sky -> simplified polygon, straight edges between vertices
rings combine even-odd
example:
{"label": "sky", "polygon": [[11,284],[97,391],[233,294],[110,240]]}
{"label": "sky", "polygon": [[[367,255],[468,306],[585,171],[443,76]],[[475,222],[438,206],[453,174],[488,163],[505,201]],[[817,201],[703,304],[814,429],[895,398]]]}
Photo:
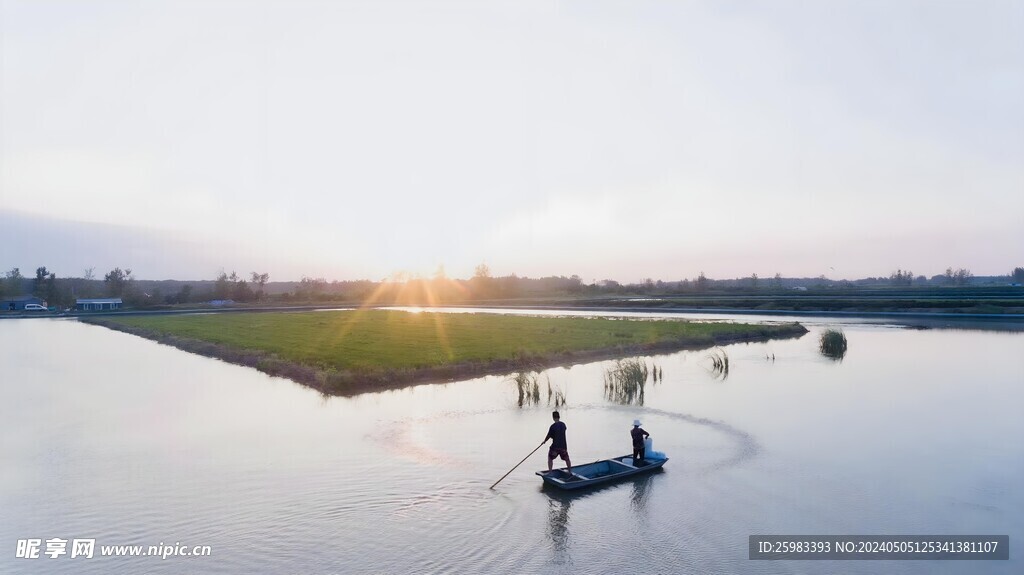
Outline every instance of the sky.
{"label": "sky", "polygon": [[946,1],[509,1],[92,1],[0,0],[0,269],[46,267],[63,277],[127,266],[141,279],[211,279],[221,270],[269,272],[271,279],[382,279],[399,273],[469,277],[481,262],[495,275],[580,275],[584,281],[744,277],[748,275],[853,279],[906,270],[929,276],[965,266],[976,275],[1005,274],[1024,263],[1024,3],[1014,0]]}

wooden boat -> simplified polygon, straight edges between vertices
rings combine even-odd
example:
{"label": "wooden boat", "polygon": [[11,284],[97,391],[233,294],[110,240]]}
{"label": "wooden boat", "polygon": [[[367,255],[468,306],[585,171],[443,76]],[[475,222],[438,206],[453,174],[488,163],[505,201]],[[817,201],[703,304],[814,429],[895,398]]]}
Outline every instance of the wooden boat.
{"label": "wooden boat", "polygon": [[569,490],[582,488],[615,481],[632,476],[653,471],[660,468],[667,462],[669,458],[659,459],[644,459],[636,465],[630,463],[633,459],[631,454],[577,466],[573,466],[571,476],[564,468],[551,471],[536,471],[537,475],[541,476],[544,482],[559,488]]}

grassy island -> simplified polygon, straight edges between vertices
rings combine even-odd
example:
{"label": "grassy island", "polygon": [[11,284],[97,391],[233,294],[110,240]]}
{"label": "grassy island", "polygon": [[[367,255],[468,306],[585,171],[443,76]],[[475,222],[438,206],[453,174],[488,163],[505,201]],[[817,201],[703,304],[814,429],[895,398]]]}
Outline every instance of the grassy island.
{"label": "grassy island", "polygon": [[664,320],[518,316],[497,314],[421,313],[386,310],[362,310],[289,313],[237,313],[193,315],[94,317],[82,321],[138,335],[188,351],[255,368],[272,375],[283,376],[331,394],[347,395],[425,382],[450,380],[637,354],[702,348],[739,341],[759,341],[803,335],[807,330],[799,324],[761,325],[714,323]]}

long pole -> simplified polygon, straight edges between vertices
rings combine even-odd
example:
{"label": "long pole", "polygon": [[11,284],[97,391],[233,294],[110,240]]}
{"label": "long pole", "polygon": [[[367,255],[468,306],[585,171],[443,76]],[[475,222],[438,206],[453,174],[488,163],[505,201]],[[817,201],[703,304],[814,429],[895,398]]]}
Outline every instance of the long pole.
{"label": "long pole", "polygon": [[489,488],[492,489],[506,477],[510,474],[538,450],[546,441],[540,444],[532,451],[504,475]]}

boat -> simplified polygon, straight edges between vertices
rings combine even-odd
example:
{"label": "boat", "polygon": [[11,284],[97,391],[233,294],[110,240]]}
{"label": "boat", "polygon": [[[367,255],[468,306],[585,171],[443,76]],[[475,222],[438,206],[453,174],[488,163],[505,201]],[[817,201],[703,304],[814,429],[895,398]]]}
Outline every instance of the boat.
{"label": "boat", "polygon": [[662,467],[668,461],[667,457],[659,459],[643,459],[638,463],[634,462],[631,455],[625,455],[572,467],[571,475],[565,468],[548,471],[544,470],[535,472],[548,484],[566,490],[572,490],[616,481],[628,477],[653,471]]}

